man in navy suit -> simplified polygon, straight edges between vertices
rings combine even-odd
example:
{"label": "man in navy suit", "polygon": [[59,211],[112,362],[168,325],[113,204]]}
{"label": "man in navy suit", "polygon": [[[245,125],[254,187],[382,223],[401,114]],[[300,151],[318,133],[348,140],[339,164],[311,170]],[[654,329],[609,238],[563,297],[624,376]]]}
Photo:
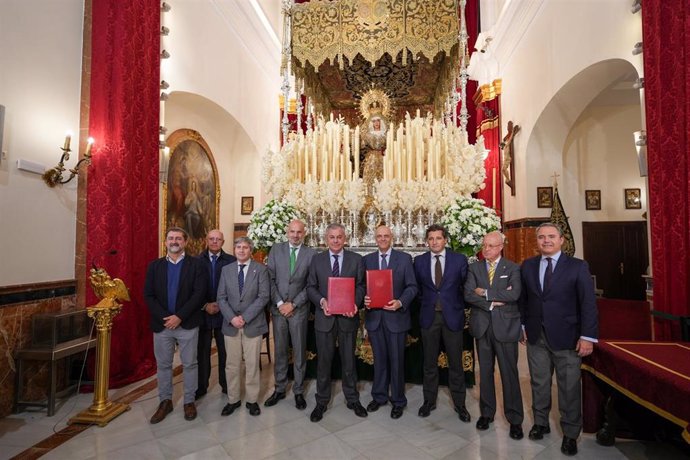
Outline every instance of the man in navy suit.
{"label": "man in navy suit", "polygon": [[471,419],[465,405],[466,391],[462,363],[463,330],[465,322],[463,290],[468,268],[467,258],[446,248],[448,234],[445,228],[439,225],[431,225],[426,232],[426,238],[430,251],[415,258],[414,269],[421,298],[420,321],[423,349],[423,389],[424,401],[418,412],[420,417],[427,417],[436,407],[439,380],[438,359],[442,338],[448,359],[449,375],[448,384],[456,411],[463,422],[469,423]]}
{"label": "man in navy suit", "polygon": [[198,387],[196,393],[196,399],[200,398],[207,393],[211,371],[211,342],[215,340],[218,358],[218,378],[223,393],[227,394],[227,385],[225,372],[226,354],[222,330],[223,318],[216,300],[221,271],[224,266],[236,261],[235,257],[222,250],[224,242],[224,234],[215,228],[209,232],[206,238],[207,244],[207,250],[200,254],[199,258],[207,269],[209,275],[209,279],[206,301],[202,308],[203,318],[199,329],[198,350],[197,354],[198,364]]}
{"label": "man in navy suit", "polygon": [[[407,333],[411,326],[410,307],[418,291],[411,256],[405,253],[392,249],[392,234],[390,228],[382,225],[377,228],[375,234],[378,250],[365,256],[363,260],[365,270],[392,270],[393,288],[393,297],[383,309],[367,309],[365,323],[371,343],[374,357],[374,379],[372,387],[372,400],[367,407],[367,412],[373,412],[390,400],[392,405],[391,416],[394,419],[400,418],[406,405],[404,373],[404,351]],[[364,296],[364,307],[369,307],[370,301],[369,296]]]}
{"label": "man in navy suit", "polygon": [[564,241],[562,230],[554,223],[543,223],[537,229],[537,243],[541,255],[525,260],[521,267],[522,289],[520,304],[521,317],[526,336],[521,341],[527,341],[527,353],[531,379],[534,425],[528,434],[531,440],[543,439],[543,435],[550,432],[549,417],[551,406],[552,369],[556,370],[561,428],[564,436],[560,450],[567,455],[574,455],[578,452],[576,442],[582,427],[581,387],[580,365],[582,357],[591,354],[598,335],[598,318],[593,285],[587,262],[564,254],[560,251]]}

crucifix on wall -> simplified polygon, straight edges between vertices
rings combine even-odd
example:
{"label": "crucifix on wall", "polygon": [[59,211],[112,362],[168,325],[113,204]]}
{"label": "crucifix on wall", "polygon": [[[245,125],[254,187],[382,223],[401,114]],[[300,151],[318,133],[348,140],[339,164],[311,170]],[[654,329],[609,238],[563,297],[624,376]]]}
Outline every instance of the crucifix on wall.
{"label": "crucifix on wall", "polygon": [[503,155],[501,166],[502,174],[506,183],[510,188],[512,197],[516,195],[515,183],[514,160],[514,137],[520,130],[520,125],[514,125],[512,121],[508,121],[508,126],[507,133],[500,145]]}

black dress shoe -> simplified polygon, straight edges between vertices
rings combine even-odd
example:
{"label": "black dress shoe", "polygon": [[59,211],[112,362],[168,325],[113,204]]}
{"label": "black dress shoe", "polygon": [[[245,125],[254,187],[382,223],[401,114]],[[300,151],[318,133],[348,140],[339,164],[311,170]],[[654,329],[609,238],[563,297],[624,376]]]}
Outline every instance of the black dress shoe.
{"label": "black dress shoe", "polygon": [[285,399],[286,396],[285,393],[278,392],[274,392],[264,403],[264,406],[269,407],[276,405],[280,400]]}
{"label": "black dress shoe", "polygon": [[479,430],[487,430],[492,422],[493,422],[493,418],[481,416],[478,420],[476,424],[476,428]]}
{"label": "black dress shoe", "polygon": [[232,414],[235,410],[241,406],[241,401],[238,400],[237,402],[231,404],[231,403],[226,404],[222,410],[221,415],[224,416],[228,416]]}
{"label": "black dress shoe", "polygon": [[530,430],[528,435],[529,439],[534,440],[539,440],[543,439],[543,435],[546,434],[550,433],[550,427],[548,426],[537,425],[535,424]]}
{"label": "black dress shoe", "polygon": [[347,404],[347,408],[351,410],[359,417],[367,417],[368,414],[366,409],[363,407],[359,401],[355,401],[357,402],[348,402]]}
{"label": "black dress shoe", "polygon": [[403,414],[404,407],[402,406],[393,406],[392,410],[390,415],[392,419],[399,419]]}
{"label": "black dress shoe", "polygon": [[576,439],[570,438],[564,436],[562,442],[561,448],[561,452],[565,455],[569,456],[573,456],[577,454],[578,450],[577,448]]}
{"label": "black dress shoe", "polygon": [[198,400],[207,394],[207,392],[206,390],[202,391],[197,390],[195,393],[195,400]]}
{"label": "black dress shoe", "polygon": [[368,413],[369,412],[373,412],[377,411],[380,407],[386,404],[387,403],[378,403],[377,401],[373,400],[368,404],[368,405],[366,409]]}
{"label": "black dress shoe", "polygon": [[436,409],[436,404],[428,401],[424,401],[423,405],[419,408],[418,415],[421,417],[428,417],[430,414],[430,412]]}
{"label": "black dress shoe", "polygon": [[306,409],[307,405],[307,404],[303,395],[301,394],[297,394],[294,396],[295,400],[295,407],[300,410],[302,410]]}
{"label": "black dress shoe", "polygon": [[317,403],[316,407],[315,408],[312,412],[310,416],[310,421],[313,422],[319,422],[323,417],[324,412],[326,412],[327,408],[327,406],[323,405]]}
{"label": "black dress shoe", "polygon": [[248,409],[250,415],[255,416],[256,416],[260,415],[261,411],[259,406],[257,402],[251,403],[247,402],[246,404],[246,408]]}
{"label": "black dress shoe", "polygon": [[522,426],[518,424],[511,424],[510,426],[510,430],[509,434],[510,438],[517,440],[521,440],[524,436]]}
{"label": "black dress shoe", "polygon": [[471,421],[471,417],[465,406],[461,406],[456,406],[455,409],[456,413],[458,413],[459,417],[460,420],[466,423],[468,423]]}

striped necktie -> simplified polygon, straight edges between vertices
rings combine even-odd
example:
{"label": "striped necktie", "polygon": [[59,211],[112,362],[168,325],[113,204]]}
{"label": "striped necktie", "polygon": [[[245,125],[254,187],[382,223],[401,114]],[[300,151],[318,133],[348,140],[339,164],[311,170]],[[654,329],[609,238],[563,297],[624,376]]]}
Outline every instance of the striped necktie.
{"label": "striped necktie", "polygon": [[339,265],[339,255],[333,255],[334,260],[332,268],[332,276],[335,277],[339,277],[340,270]]}
{"label": "striped necktie", "polygon": [[496,266],[496,262],[494,260],[493,262],[489,262],[488,274],[489,282],[490,286],[492,284],[495,273]]}

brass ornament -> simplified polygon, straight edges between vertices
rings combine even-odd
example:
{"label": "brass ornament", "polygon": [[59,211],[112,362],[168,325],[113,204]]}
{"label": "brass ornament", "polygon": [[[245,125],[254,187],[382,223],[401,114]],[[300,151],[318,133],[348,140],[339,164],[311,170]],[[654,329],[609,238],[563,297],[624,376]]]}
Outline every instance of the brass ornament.
{"label": "brass ornament", "polygon": [[390,99],[385,92],[377,88],[372,88],[363,95],[360,102],[359,110],[363,120],[368,120],[374,116],[379,116],[387,120],[390,120],[391,110],[391,104]]}

